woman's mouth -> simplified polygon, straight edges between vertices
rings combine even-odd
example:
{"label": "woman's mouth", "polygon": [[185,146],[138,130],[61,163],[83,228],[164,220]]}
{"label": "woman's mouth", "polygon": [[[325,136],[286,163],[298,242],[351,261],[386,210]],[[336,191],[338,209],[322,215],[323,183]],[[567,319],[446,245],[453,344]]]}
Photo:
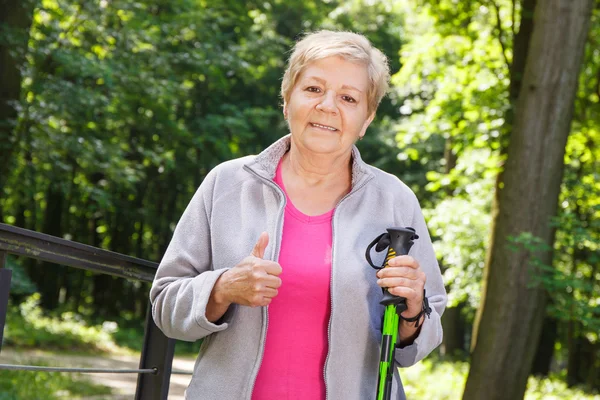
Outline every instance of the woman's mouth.
{"label": "woman's mouth", "polygon": [[339,130],[333,127],[316,123],[310,123],[311,126],[317,128],[330,131],[336,131]]}

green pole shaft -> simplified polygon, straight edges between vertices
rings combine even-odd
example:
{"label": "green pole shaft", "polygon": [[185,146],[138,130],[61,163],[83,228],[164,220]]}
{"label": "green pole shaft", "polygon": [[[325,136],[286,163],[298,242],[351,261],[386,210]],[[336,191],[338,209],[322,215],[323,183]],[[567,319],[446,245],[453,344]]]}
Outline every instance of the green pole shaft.
{"label": "green pole shaft", "polygon": [[[383,321],[378,384],[377,391],[377,400],[391,400],[391,396],[394,362],[394,353],[398,339],[398,332],[400,315],[406,308],[406,299],[391,294],[385,289],[384,294],[380,304],[385,305],[385,309]],[[380,235],[368,245],[365,255],[368,262],[373,268],[378,269],[385,268],[389,266],[388,262],[397,255],[407,255],[414,241],[419,238],[413,228],[409,227],[403,228],[398,228],[388,228],[386,233]],[[381,268],[374,265],[370,256],[370,251],[376,245],[375,250],[379,252],[386,247],[388,248],[386,258]]]}
{"label": "green pole shaft", "polygon": [[382,337],[380,363],[377,400],[390,400],[393,369],[393,362],[394,350],[396,346],[399,320],[395,305],[388,305],[385,309],[382,331]]}

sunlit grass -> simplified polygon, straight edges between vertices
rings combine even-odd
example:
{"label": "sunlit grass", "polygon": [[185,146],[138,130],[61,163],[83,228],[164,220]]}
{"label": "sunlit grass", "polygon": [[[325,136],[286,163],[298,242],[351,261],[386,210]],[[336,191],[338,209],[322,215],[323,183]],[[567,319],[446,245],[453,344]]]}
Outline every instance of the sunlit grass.
{"label": "sunlit grass", "polygon": [[400,369],[400,373],[408,399],[435,400],[454,400],[461,399],[464,386],[468,370],[468,364],[464,362],[441,362],[427,359],[411,367]]}
{"label": "sunlit grass", "polygon": [[[106,321],[102,324],[94,325],[87,322],[84,316],[68,312],[57,315],[47,315],[39,305],[40,296],[37,292],[17,306],[9,305],[4,335],[4,345],[16,349],[40,349],[52,351],[65,351],[69,353],[96,354],[139,354],[142,348],[144,340],[144,326],[142,321]],[[178,341],[175,352],[178,355],[197,355],[200,347],[200,342],[188,342]]]}
{"label": "sunlit grass", "polygon": [[[42,399],[46,400],[71,399],[87,399],[92,396],[105,395],[111,395],[111,388],[93,383],[87,378],[79,374],[52,372],[43,372],[0,370],[0,400],[37,400]],[[44,363],[37,360],[32,362],[36,365],[44,365]]]}
{"label": "sunlit grass", "polygon": [[[430,400],[461,400],[469,366],[466,362],[439,361],[432,358],[423,361],[411,367],[400,369],[400,373],[404,384],[406,394],[408,399]],[[562,381],[555,377],[541,379],[529,377],[528,386],[524,399],[529,400],[600,400],[600,395],[587,393],[577,389],[571,389]]]}
{"label": "sunlit grass", "polygon": [[[18,307],[10,306],[5,331],[5,345],[16,350],[35,349],[73,353],[94,354],[122,353],[139,354],[143,341],[143,325],[139,323],[105,323],[101,325],[90,325],[80,316],[65,314],[58,316],[48,316],[43,313],[39,305],[39,295],[33,295]],[[400,369],[400,372],[408,399],[430,400],[461,400],[469,366],[465,361],[441,361],[431,355],[429,358],[409,368]],[[66,393],[68,398],[76,399],[79,395],[69,390],[79,389],[84,391],[104,390],[95,388],[91,383],[57,373],[10,372],[0,370],[0,400],[15,399],[44,398],[52,399],[55,397],[35,397],[41,393]],[[529,378],[525,400],[552,400],[556,399],[591,400],[600,400],[600,395],[589,394],[577,389],[569,389],[563,381],[557,376],[545,379]],[[177,341],[176,354],[196,356],[200,342],[190,343]]]}
{"label": "sunlit grass", "polygon": [[58,350],[101,352],[117,352],[123,350],[115,342],[112,335],[116,329],[115,323],[108,323],[98,326],[90,326],[81,317],[71,313],[64,313],[59,317],[52,317],[45,315],[39,304],[40,296],[37,292],[28,298],[17,307],[9,306],[4,337],[6,345],[18,348],[44,348]]}

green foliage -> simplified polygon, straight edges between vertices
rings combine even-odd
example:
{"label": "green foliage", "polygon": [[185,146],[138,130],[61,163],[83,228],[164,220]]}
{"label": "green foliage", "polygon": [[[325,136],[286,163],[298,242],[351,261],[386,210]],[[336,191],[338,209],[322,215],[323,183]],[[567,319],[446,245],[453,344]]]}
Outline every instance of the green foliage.
{"label": "green foliage", "polygon": [[[303,31],[323,27],[362,30],[389,54],[394,72],[400,67],[396,56],[401,44],[400,14],[393,1],[369,2],[270,1],[258,4],[232,0],[217,3],[194,0],[177,0],[167,3],[153,0],[88,2],[41,0],[35,11],[23,77],[18,130],[19,144],[16,161],[0,204],[6,222],[150,260],[160,260],[176,221],[208,171],[223,160],[259,152],[288,130],[281,113],[280,82],[290,45]],[[107,281],[69,271],[66,278],[53,271],[30,275],[41,293],[44,307],[55,306],[46,298],[56,295],[58,285],[67,291],[64,301],[77,307],[92,302],[98,314],[115,319],[117,311],[133,311],[142,319],[147,300],[146,287],[125,281],[117,291],[128,296],[114,296],[112,305],[102,305],[98,293],[112,293]],[[377,122],[373,126],[373,152],[383,149]],[[383,105],[378,120],[383,122],[397,111]],[[365,151],[365,160],[380,158]]]}
{"label": "green foliage", "polygon": [[[405,388],[407,398],[411,398],[427,400],[453,400],[461,398],[469,367],[467,362],[451,362],[440,360],[431,357],[409,368],[403,368],[399,369]],[[553,375],[551,377],[542,379],[530,377],[528,381],[527,389],[524,399],[529,400],[565,399],[590,400],[600,400],[600,394],[588,393],[576,388],[568,388],[561,377]]]}
{"label": "green foliage", "polygon": [[[594,268],[580,268],[578,271],[573,263],[566,269],[564,263],[555,263],[559,266],[545,264],[541,258],[541,254],[550,251],[550,247],[546,244],[544,240],[527,232],[523,232],[517,236],[509,238],[511,249],[516,252],[523,251],[527,252],[530,256],[531,287],[542,285],[548,293],[550,298],[549,313],[558,320],[567,321],[575,321],[582,324],[588,334],[588,339],[593,343],[598,342],[600,329],[600,285],[593,273]],[[595,249],[599,248],[597,242],[592,242],[588,236],[590,232],[582,228],[569,231],[571,238],[565,239],[571,242],[591,245]],[[593,265],[597,265],[596,253],[592,251],[591,256]],[[556,258],[563,258],[558,250]],[[560,226],[565,226],[564,220],[563,222]],[[560,247],[560,241],[556,244]]]}
{"label": "green foliage", "polygon": [[596,400],[600,399],[600,394],[587,393],[581,389],[573,388],[568,388],[565,382],[559,377],[554,376],[549,379],[538,379],[533,377],[529,379],[527,391],[523,400],[560,400],[564,399],[581,400]]}
{"label": "green foliage", "polygon": [[598,48],[598,38],[600,38],[600,10],[596,7],[592,20],[592,25],[585,55],[585,62],[582,68],[575,106],[575,120],[566,148],[565,169],[559,202],[558,216],[553,222],[556,228],[555,257],[554,265],[562,286],[556,289],[557,295],[551,294],[550,312],[564,320],[577,321],[576,335],[585,336],[591,343],[600,344],[600,183],[600,100],[598,70],[600,63],[600,52]]}
{"label": "green foliage", "polygon": [[36,292],[36,287],[23,268],[13,257],[9,256],[8,255],[5,268],[12,270],[12,275],[10,293],[14,295],[27,295]]}
{"label": "green foliage", "polygon": [[[107,387],[94,384],[80,374],[71,374],[55,372],[44,372],[14,371],[2,370],[0,373],[0,400],[37,400],[42,399],[47,400],[62,399],[66,398],[73,399],[84,399],[99,395],[111,395],[111,389]],[[27,360],[32,365],[44,366],[46,365],[38,360]]]}
{"label": "green foliage", "polygon": [[[86,322],[89,316],[68,312],[64,312],[57,316],[47,315],[39,305],[40,295],[36,292],[17,307],[9,305],[4,335],[5,344],[18,349],[32,348],[50,350],[63,350],[88,353],[139,353],[142,348],[144,337],[144,326],[137,320],[106,321],[97,325],[93,325]],[[202,341],[192,342],[186,342],[178,341],[176,347],[176,355],[197,355]]]}
{"label": "green foliage", "polygon": [[481,149],[467,152],[459,159],[457,165],[449,174],[428,173],[434,191],[453,186],[456,195],[447,197],[436,204],[436,208],[425,210],[431,233],[436,240],[436,251],[443,271],[444,281],[448,289],[448,307],[454,307],[463,302],[467,307],[467,312],[471,320],[474,310],[479,306],[482,275],[490,231],[490,221],[491,195],[494,182],[491,175],[480,176],[490,158],[490,151]]}
{"label": "green foliage", "polygon": [[400,373],[404,386],[407,398],[421,399],[426,400],[451,400],[460,399],[465,382],[468,370],[468,364],[461,362],[441,362],[428,358],[411,367],[400,369]]}
{"label": "green foliage", "polygon": [[[378,0],[324,1],[306,0],[250,2],[235,0],[212,2],[201,0],[115,0],[107,1],[41,0],[37,2],[24,66],[17,132],[18,146],[0,201],[0,213],[6,222],[150,260],[160,260],[179,215],[208,171],[223,160],[259,152],[288,130],[281,116],[280,81],[291,44],[302,32],[322,28],[357,30],[365,34],[390,57],[394,83],[366,137],[359,145],[365,161],[399,176],[416,192],[426,214],[449,293],[450,306],[461,304],[470,318],[479,304],[481,278],[490,229],[495,178],[502,169],[503,151],[511,126],[509,94],[514,32],[519,30],[521,2],[506,0]],[[577,334],[585,335],[592,343],[598,343],[599,272],[600,214],[600,94],[598,90],[600,10],[596,8],[575,105],[575,117],[567,146],[552,265],[535,265],[539,280],[552,294],[548,312],[577,324]],[[148,284],[100,278],[86,271],[67,270],[21,261],[16,265],[8,258],[14,272],[12,294],[20,296],[39,290],[43,309],[57,306],[47,299],[61,295],[61,304],[52,314],[41,311],[34,296],[9,316],[6,339],[13,345],[106,350],[125,347],[140,350],[143,325],[148,299]],[[514,244],[535,252],[542,249],[533,237],[520,236]],[[1,29],[0,37],[15,42],[26,35]],[[177,351],[195,352],[198,344],[184,344]],[[117,321],[105,326],[84,321]],[[567,338],[561,333],[562,349],[568,348]]]}
{"label": "green foliage", "polygon": [[[130,351],[137,352],[141,351],[144,339],[144,330],[139,321],[119,321],[116,328],[111,334],[112,339],[119,348],[121,352],[126,349]],[[182,356],[196,356],[198,355],[202,340],[195,341],[197,342],[176,341],[175,351],[175,355]]]}
{"label": "green foliage", "polygon": [[64,313],[59,317],[50,317],[45,315],[39,305],[40,295],[36,293],[25,300],[18,308],[9,307],[4,335],[5,343],[11,346],[26,348],[30,347],[60,349],[74,351],[120,351],[111,335],[117,328],[116,323],[106,322],[100,326],[88,326],[82,318],[72,313]]}
{"label": "green foliage", "polygon": [[[493,20],[485,7],[480,8],[465,30],[456,30],[451,34],[444,34],[435,29],[438,15],[428,7],[405,7],[406,17],[412,23],[406,27],[409,41],[402,49],[401,55],[402,69],[393,78],[394,87],[391,96],[404,117],[398,120],[396,128],[399,147],[402,151],[398,156],[400,160],[405,160],[420,164],[428,171],[447,174],[454,166],[445,151],[457,158],[471,149],[490,149],[496,151],[500,148],[499,140],[507,106],[508,68],[502,54],[501,48],[493,35]],[[441,198],[446,193],[450,193],[458,185],[451,185],[446,192],[434,191],[435,199]],[[479,173],[497,170],[497,166],[489,162]],[[426,195],[417,191],[421,198]],[[447,11],[457,9],[444,7]]]}
{"label": "green foliage", "polygon": [[[511,128],[515,93],[508,93],[518,76],[513,74],[513,42],[522,18],[521,2],[502,0],[491,1],[418,0],[404,2],[405,32],[407,42],[400,51],[402,68],[393,78],[392,100],[399,108],[402,117],[393,122],[399,151],[398,160],[406,165],[403,174],[413,186],[423,204],[449,293],[449,307],[465,302],[467,315],[472,317],[478,304],[492,211],[490,206],[494,189],[494,180],[502,170],[504,154]],[[572,131],[566,148],[565,171],[557,219],[553,222],[556,229],[555,244],[550,244],[525,233],[512,239],[516,249],[533,254],[531,269],[533,274],[532,285],[541,284],[549,293],[548,313],[564,322],[559,328],[560,358],[568,351],[577,352],[566,332],[575,337],[584,335],[589,342],[598,344],[600,297],[600,278],[598,248],[600,241],[600,174],[600,114],[598,85],[600,21],[600,9],[595,8],[577,95]],[[555,250],[551,266],[540,261],[540,253]]]}
{"label": "green foliage", "polygon": [[[552,301],[549,310],[560,319],[577,321],[582,324],[584,330],[583,334],[593,343],[600,343],[600,272],[598,268],[600,264],[600,225],[598,217],[600,213],[600,205],[594,205],[586,211],[584,207],[585,202],[579,201],[582,205],[578,207],[579,214],[569,212],[567,203],[563,202],[563,211],[555,221],[556,226],[560,227],[557,233],[558,240],[555,245],[555,263],[556,267],[551,273],[556,283],[549,287]],[[584,212],[588,212],[589,219],[582,216]]]}

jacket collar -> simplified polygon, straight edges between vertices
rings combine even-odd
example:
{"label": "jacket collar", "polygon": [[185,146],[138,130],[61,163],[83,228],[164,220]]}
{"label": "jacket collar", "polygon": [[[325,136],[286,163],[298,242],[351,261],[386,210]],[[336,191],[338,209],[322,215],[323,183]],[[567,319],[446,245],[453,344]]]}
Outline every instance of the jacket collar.
{"label": "jacket collar", "polygon": [[[274,179],[279,162],[286,152],[290,149],[291,135],[288,134],[275,142],[255,157],[253,161],[246,165],[260,175],[270,180]],[[359,150],[354,144],[352,150],[352,187],[355,188],[363,179],[369,179],[374,176],[369,170],[367,165],[362,159]]]}

